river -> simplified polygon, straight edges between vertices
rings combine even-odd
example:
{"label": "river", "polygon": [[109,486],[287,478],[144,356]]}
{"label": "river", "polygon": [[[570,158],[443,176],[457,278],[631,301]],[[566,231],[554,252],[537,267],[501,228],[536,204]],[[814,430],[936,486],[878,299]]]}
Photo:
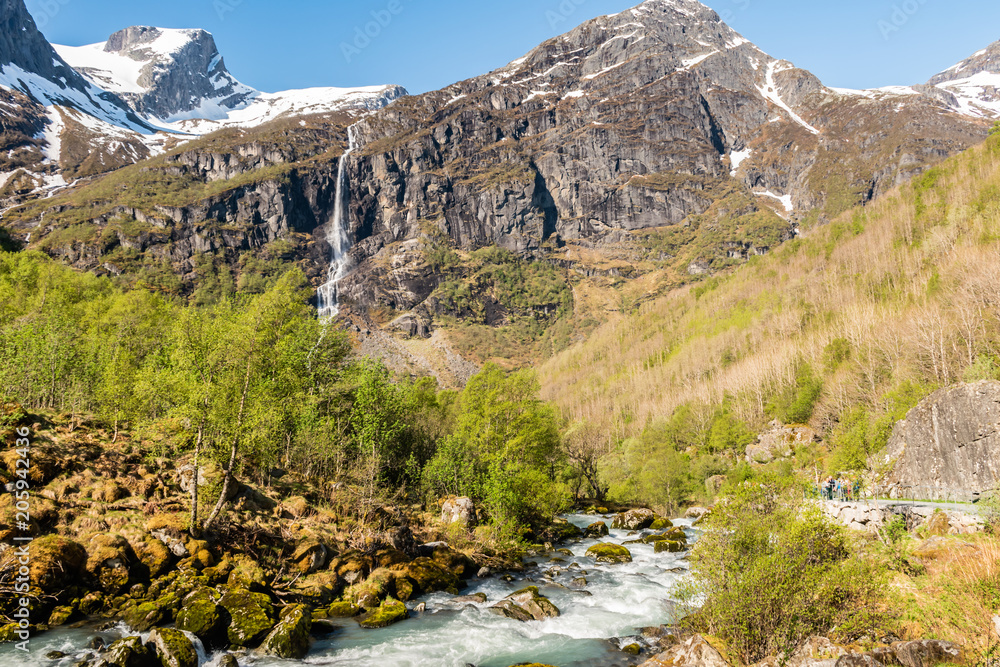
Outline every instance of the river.
{"label": "river", "polygon": [[[630,544],[632,563],[611,565],[597,564],[584,554],[588,547],[599,541],[620,543],[636,537],[623,530],[611,530],[608,538],[576,540],[560,546],[573,554],[554,552],[526,559],[527,569],[509,582],[497,577],[472,580],[462,594],[486,593],[487,604],[453,603],[451,594],[436,593],[408,603],[411,609],[423,601],[426,611],[411,613],[411,618],[383,630],[362,630],[352,619],[338,619],[334,633],[314,643],[304,664],[359,667],[467,667],[505,667],[522,662],[539,662],[565,667],[631,665],[639,660],[620,651],[620,647],[636,641],[639,628],[676,622],[677,606],[670,599],[672,590],[688,569],[684,554],[654,553],[652,545]],[[31,639],[31,656],[9,664],[21,666],[70,667],[80,659],[80,649],[97,633],[110,641],[126,634],[123,626],[100,633],[85,627],[56,630]],[[490,613],[487,607],[525,585],[533,585],[560,608],[561,616],[539,622],[519,622]],[[258,667],[285,667],[302,662],[240,656],[240,664]],[[602,519],[610,526],[613,516],[569,515],[565,517],[581,528]],[[0,648],[0,665],[14,658],[11,645]],[[58,662],[43,657],[53,649],[69,654]],[[685,529],[691,541],[696,537],[689,520],[674,520]],[[203,667],[213,667],[220,655],[203,655]],[[572,579],[584,576],[588,582],[584,588],[573,589]]]}

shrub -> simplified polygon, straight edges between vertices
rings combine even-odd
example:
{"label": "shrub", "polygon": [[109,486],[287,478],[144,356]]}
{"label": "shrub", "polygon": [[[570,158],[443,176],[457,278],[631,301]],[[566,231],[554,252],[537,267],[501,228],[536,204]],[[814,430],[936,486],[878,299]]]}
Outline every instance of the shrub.
{"label": "shrub", "polygon": [[705,534],[696,544],[691,556],[696,592],[704,595],[705,604],[686,621],[698,630],[722,637],[747,665],[770,655],[789,655],[811,635],[826,635],[849,642],[865,636],[880,636],[890,623],[884,608],[889,583],[885,567],[853,553],[846,529],[827,520],[816,507],[804,505],[794,491],[781,492],[772,484],[751,483],[741,485],[717,507],[707,521]]}

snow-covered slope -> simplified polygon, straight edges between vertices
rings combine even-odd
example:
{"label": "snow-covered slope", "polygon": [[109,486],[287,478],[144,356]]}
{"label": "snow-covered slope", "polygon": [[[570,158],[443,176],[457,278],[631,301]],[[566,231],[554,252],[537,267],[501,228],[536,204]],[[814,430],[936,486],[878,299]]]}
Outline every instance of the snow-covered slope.
{"label": "snow-covered slope", "polygon": [[946,99],[955,110],[966,115],[990,118],[1000,118],[1000,42],[995,42],[985,49],[978,51],[969,58],[938,74],[927,84],[951,95]]}
{"label": "snow-covered slope", "polygon": [[351,109],[376,110],[407,93],[400,86],[377,86],[358,88],[340,88],[326,87],[270,93],[260,92],[240,82],[228,71],[211,34],[202,30],[184,30],[134,26],[113,34],[108,41],[80,47],[56,45],[56,49],[62,57],[91,82],[119,95],[152,122],[171,131],[200,135],[228,126],[251,127],[285,115],[327,113]]}

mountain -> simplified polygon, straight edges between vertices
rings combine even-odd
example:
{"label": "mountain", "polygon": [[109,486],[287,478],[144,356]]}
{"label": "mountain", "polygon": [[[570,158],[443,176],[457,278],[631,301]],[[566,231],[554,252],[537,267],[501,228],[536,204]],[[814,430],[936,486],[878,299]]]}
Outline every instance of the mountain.
{"label": "mountain", "polygon": [[143,26],[133,26],[115,33],[105,42],[81,47],[55,46],[59,54],[79,72],[94,84],[119,95],[141,114],[167,123],[180,118],[211,118],[245,105],[256,91],[236,80],[228,71],[211,34],[203,30],[172,30]]}
{"label": "mountain", "polygon": [[300,115],[333,112],[346,109],[376,110],[407,93],[401,86],[376,86],[360,88],[317,88],[287,91],[272,94],[260,92],[238,81],[228,70],[211,34],[203,30],[183,30],[133,26],[115,33],[105,42],[80,47],[54,46],[60,55],[91,82],[121,96],[139,113],[166,129],[189,134],[203,135],[227,126],[251,127],[284,115]]}
{"label": "mountain", "polygon": [[[372,331],[385,324],[381,314],[395,312],[394,327],[426,336],[441,328],[470,342],[462,350],[479,358],[532,359],[559,349],[617,311],[749,261],[924,172],[931,166],[984,140],[992,123],[954,110],[943,89],[916,86],[862,91],[829,88],[807,71],[765,53],[695,0],[650,0],[630,10],[589,21],[492,72],[360,114],[328,106],[326,92],[252,95],[217,120],[179,120],[171,128],[229,128],[225,131],[177,145],[150,159],[9,212],[3,221],[14,237],[89,270],[162,281],[163,288],[189,294],[227,272],[246,285],[295,263],[318,285],[326,281],[335,221],[342,219],[351,245],[347,275],[338,286],[346,315],[360,317],[359,329]],[[388,88],[369,91],[376,107],[395,94]],[[300,117],[306,107],[333,112]]]}
{"label": "mountain", "polygon": [[23,93],[37,103],[47,106],[56,105],[73,108],[108,123],[149,135],[155,131],[153,127],[141,119],[117,96],[93,85],[66,63],[40,33],[22,0],[0,0],[0,86]]}
{"label": "mountain", "polygon": [[967,115],[989,118],[1000,118],[1000,40],[977,52],[967,59],[931,78],[927,85],[948,94],[947,101],[952,108]]}

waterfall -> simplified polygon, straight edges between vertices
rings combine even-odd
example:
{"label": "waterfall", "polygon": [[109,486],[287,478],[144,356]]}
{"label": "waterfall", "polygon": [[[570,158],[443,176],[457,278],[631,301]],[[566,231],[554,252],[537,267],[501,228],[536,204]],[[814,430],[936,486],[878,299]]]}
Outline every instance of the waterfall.
{"label": "waterfall", "polygon": [[348,128],[348,147],[339,160],[336,188],[333,220],[327,232],[327,240],[333,251],[326,281],[318,290],[318,313],[320,320],[326,321],[339,315],[339,282],[346,276],[350,261],[349,252],[351,245],[349,225],[350,221],[346,211],[346,162],[350,155],[356,148],[356,137],[353,125]]}

